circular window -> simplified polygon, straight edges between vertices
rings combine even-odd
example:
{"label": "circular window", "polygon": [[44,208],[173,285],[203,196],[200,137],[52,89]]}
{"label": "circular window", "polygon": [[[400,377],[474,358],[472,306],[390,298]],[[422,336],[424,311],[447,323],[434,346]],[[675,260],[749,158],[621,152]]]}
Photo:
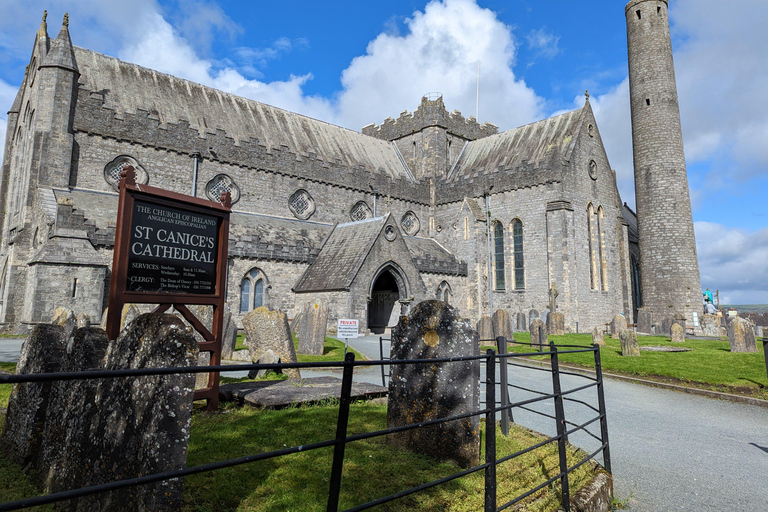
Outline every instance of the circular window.
{"label": "circular window", "polygon": [[589,163],[588,169],[589,175],[592,180],[597,180],[597,163],[593,160],[592,159]]}
{"label": "circular window", "polygon": [[403,230],[407,235],[413,236],[417,234],[420,229],[420,223],[418,218],[414,212],[408,211],[402,216],[400,223]]}
{"label": "circular window", "polygon": [[148,184],[148,174],[140,164],[132,157],[125,155],[120,155],[105,166],[104,173],[104,179],[114,190],[119,191],[119,184],[121,177],[121,173],[124,168],[129,165],[134,167],[136,174],[136,184]]}
{"label": "circular window", "polygon": [[303,189],[299,189],[290,196],[289,201],[289,208],[295,217],[304,220],[308,219],[315,211],[315,202],[307,191]]}
{"label": "circular window", "polygon": [[593,125],[589,123],[588,128],[588,134],[590,137],[594,137],[595,135],[595,129]]}
{"label": "circular window", "polygon": [[223,174],[218,174],[206,184],[205,192],[207,197],[211,200],[217,202],[221,202],[221,196],[223,193],[230,192],[231,200],[231,204],[235,204],[240,199],[240,192],[239,188],[229,175]]}
{"label": "circular window", "polygon": [[367,219],[373,217],[372,211],[368,205],[365,201],[359,201],[350,209],[350,217],[352,221],[359,221]]}
{"label": "circular window", "polygon": [[394,241],[396,237],[396,229],[391,225],[387,225],[384,230],[384,234],[385,238],[389,241]]}

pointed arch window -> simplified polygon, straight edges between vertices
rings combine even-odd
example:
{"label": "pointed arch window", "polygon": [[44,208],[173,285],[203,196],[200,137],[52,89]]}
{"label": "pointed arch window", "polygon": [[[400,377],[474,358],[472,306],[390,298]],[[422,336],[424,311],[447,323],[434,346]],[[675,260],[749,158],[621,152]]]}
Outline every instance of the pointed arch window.
{"label": "pointed arch window", "polygon": [[512,223],[513,251],[514,277],[514,289],[519,290],[525,289],[525,272],[523,246],[523,225],[520,219],[515,219]]}
{"label": "pointed arch window", "polygon": [[493,228],[494,244],[495,290],[505,290],[505,285],[504,238],[504,230],[502,224],[499,222],[495,222]]}
{"label": "pointed arch window", "polygon": [[241,282],[240,289],[241,294],[240,299],[240,312],[244,314],[265,304],[265,283],[266,279],[261,270],[254,268],[248,272]]}
{"label": "pointed arch window", "polygon": [[607,268],[606,251],[605,244],[603,211],[602,206],[599,206],[597,210],[597,220],[598,244],[599,266],[602,291],[608,291]]}
{"label": "pointed arch window", "polygon": [[587,208],[588,245],[589,252],[590,272],[590,285],[591,289],[598,290],[598,274],[596,253],[597,249],[596,230],[596,217],[593,205],[590,203]]}
{"label": "pointed arch window", "polygon": [[452,297],[452,293],[451,288],[447,281],[444,281],[439,284],[436,294],[437,299],[445,302],[450,303]]}

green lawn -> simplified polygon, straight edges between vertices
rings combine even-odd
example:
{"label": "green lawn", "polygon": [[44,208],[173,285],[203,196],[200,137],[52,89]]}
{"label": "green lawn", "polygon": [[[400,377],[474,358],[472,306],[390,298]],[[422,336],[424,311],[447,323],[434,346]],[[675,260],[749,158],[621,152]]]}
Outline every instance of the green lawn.
{"label": "green lawn", "polygon": [[[731,353],[728,341],[716,340],[687,340],[684,344],[672,343],[668,337],[654,336],[638,336],[639,346],[681,346],[693,350],[679,353],[641,351],[641,357],[621,357],[620,341],[606,336],[606,347],[601,347],[601,363],[604,371],[688,385],[768,399],[768,376],[766,372],[762,343],[758,341],[758,353]],[[590,334],[568,334],[561,336],[548,336],[556,344],[591,345],[592,339]],[[594,357],[592,353],[562,354],[559,360],[590,368],[594,368]],[[529,346],[509,344],[509,351],[522,352],[532,351]],[[530,342],[529,333],[515,333],[515,340],[522,342]]]}
{"label": "green lawn", "polygon": [[[343,361],[345,344],[343,342],[330,337],[325,337],[324,354],[317,356],[297,353],[297,362],[320,362]],[[245,336],[243,333],[237,335],[236,341],[235,350],[248,349],[244,342]],[[350,351],[354,353],[356,361],[368,359],[362,354],[350,347]],[[294,349],[298,352],[298,337],[294,333],[293,337]]]}
{"label": "green lawn", "polygon": [[[12,389],[12,384],[0,384],[0,408],[7,408],[8,402]],[[15,373],[16,367],[16,363],[0,362],[0,369],[11,373]]]}

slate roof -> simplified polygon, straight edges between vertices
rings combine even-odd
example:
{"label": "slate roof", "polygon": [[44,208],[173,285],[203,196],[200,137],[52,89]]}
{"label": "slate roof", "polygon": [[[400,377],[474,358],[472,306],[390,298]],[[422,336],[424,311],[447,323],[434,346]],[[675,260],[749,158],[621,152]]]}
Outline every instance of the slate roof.
{"label": "slate roof", "polygon": [[380,232],[391,215],[386,216],[341,224],[336,225],[328,238],[325,242],[313,264],[305,272],[293,289],[296,292],[348,290]]}
{"label": "slate roof", "polygon": [[451,253],[435,240],[431,239],[408,236],[403,236],[412,258],[414,265],[421,272],[467,276],[467,263],[459,260]]}
{"label": "slate roof", "polygon": [[412,181],[409,172],[399,158],[393,144],[347,129],[176,77],[75,46],[75,55],[80,74],[80,87],[104,96],[104,107],[111,109],[118,115],[142,110],[159,119],[162,126],[185,120],[202,135],[220,129],[236,141],[255,139],[268,148],[285,146],[296,155],[313,153],[328,162],[338,159],[349,167],[364,165],[367,171]]}
{"label": "slate roof", "polygon": [[28,264],[39,263],[68,265],[107,266],[107,261],[98,254],[89,241],[85,230],[57,229],[57,236],[52,237],[37,251]]}

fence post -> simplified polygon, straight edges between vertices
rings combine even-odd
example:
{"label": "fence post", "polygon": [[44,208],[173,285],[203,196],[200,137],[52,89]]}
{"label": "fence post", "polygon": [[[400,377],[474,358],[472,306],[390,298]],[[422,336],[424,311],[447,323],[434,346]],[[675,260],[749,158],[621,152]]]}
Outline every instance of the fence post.
{"label": "fence post", "polygon": [[604,445],[603,451],[604,467],[609,473],[612,473],[611,466],[610,452],[608,436],[607,419],[604,392],[604,387],[601,364],[600,349],[599,345],[595,344],[594,347],[595,367],[597,384],[598,402],[600,418],[601,438]]}
{"label": "fence post", "polygon": [[[508,384],[507,361],[507,357],[499,357],[499,364],[500,400],[502,408],[501,417],[501,429],[504,436],[509,436],[509,422],[513,421],[510,409],[506,408],[510,403],[508,391]],[[499,356],[503,356],[507,354],[507,341],[505,337],[497,337],[497,352]]]}
{"label": "fence post", "polygon": [[330,481],[330,486],[327,507],[327,512],[337,512],[338,508],[345,449],[349,414],[352,380],[354,365],[354,352],[348,352],[345,357],[340,400],[333,460]]}
{"label": "fence post", "polygon": [[[380,356],[380,360],[384,361],[383,344],[383,337],[380,336],[379,339]],[[384,366],[383,363],[380,367],[381,371],[382,385],[384,387],[386,387]]]}
{"label": "fence post", "polygon": [[496,411],[495,396],[495,352],[489,348],[486,353],[486,407],[488,411],[486,414],[486,432],[485,461],[487,465],[485,472],[485,512],[496,512],[496,426],[495,415]]}
{"label": "fence post", "polygon": [[768,336],[764,336],[762,341],[763,341],[764,354],[766,366],[766,372],[768,376]]}
{"label": "fence post", "polygon": [[561,475],[561,485],[563,505],[565,512],[570,512],[570,502],[568,476],[567,472],[568,468],[566,456],[566,432],[565,417],[560,382],[558,358],[557,348],[555,346],[553,341],[549,343],[551,354],[551,368],[552,374],[556,421],[558,440],[559,463]]}

